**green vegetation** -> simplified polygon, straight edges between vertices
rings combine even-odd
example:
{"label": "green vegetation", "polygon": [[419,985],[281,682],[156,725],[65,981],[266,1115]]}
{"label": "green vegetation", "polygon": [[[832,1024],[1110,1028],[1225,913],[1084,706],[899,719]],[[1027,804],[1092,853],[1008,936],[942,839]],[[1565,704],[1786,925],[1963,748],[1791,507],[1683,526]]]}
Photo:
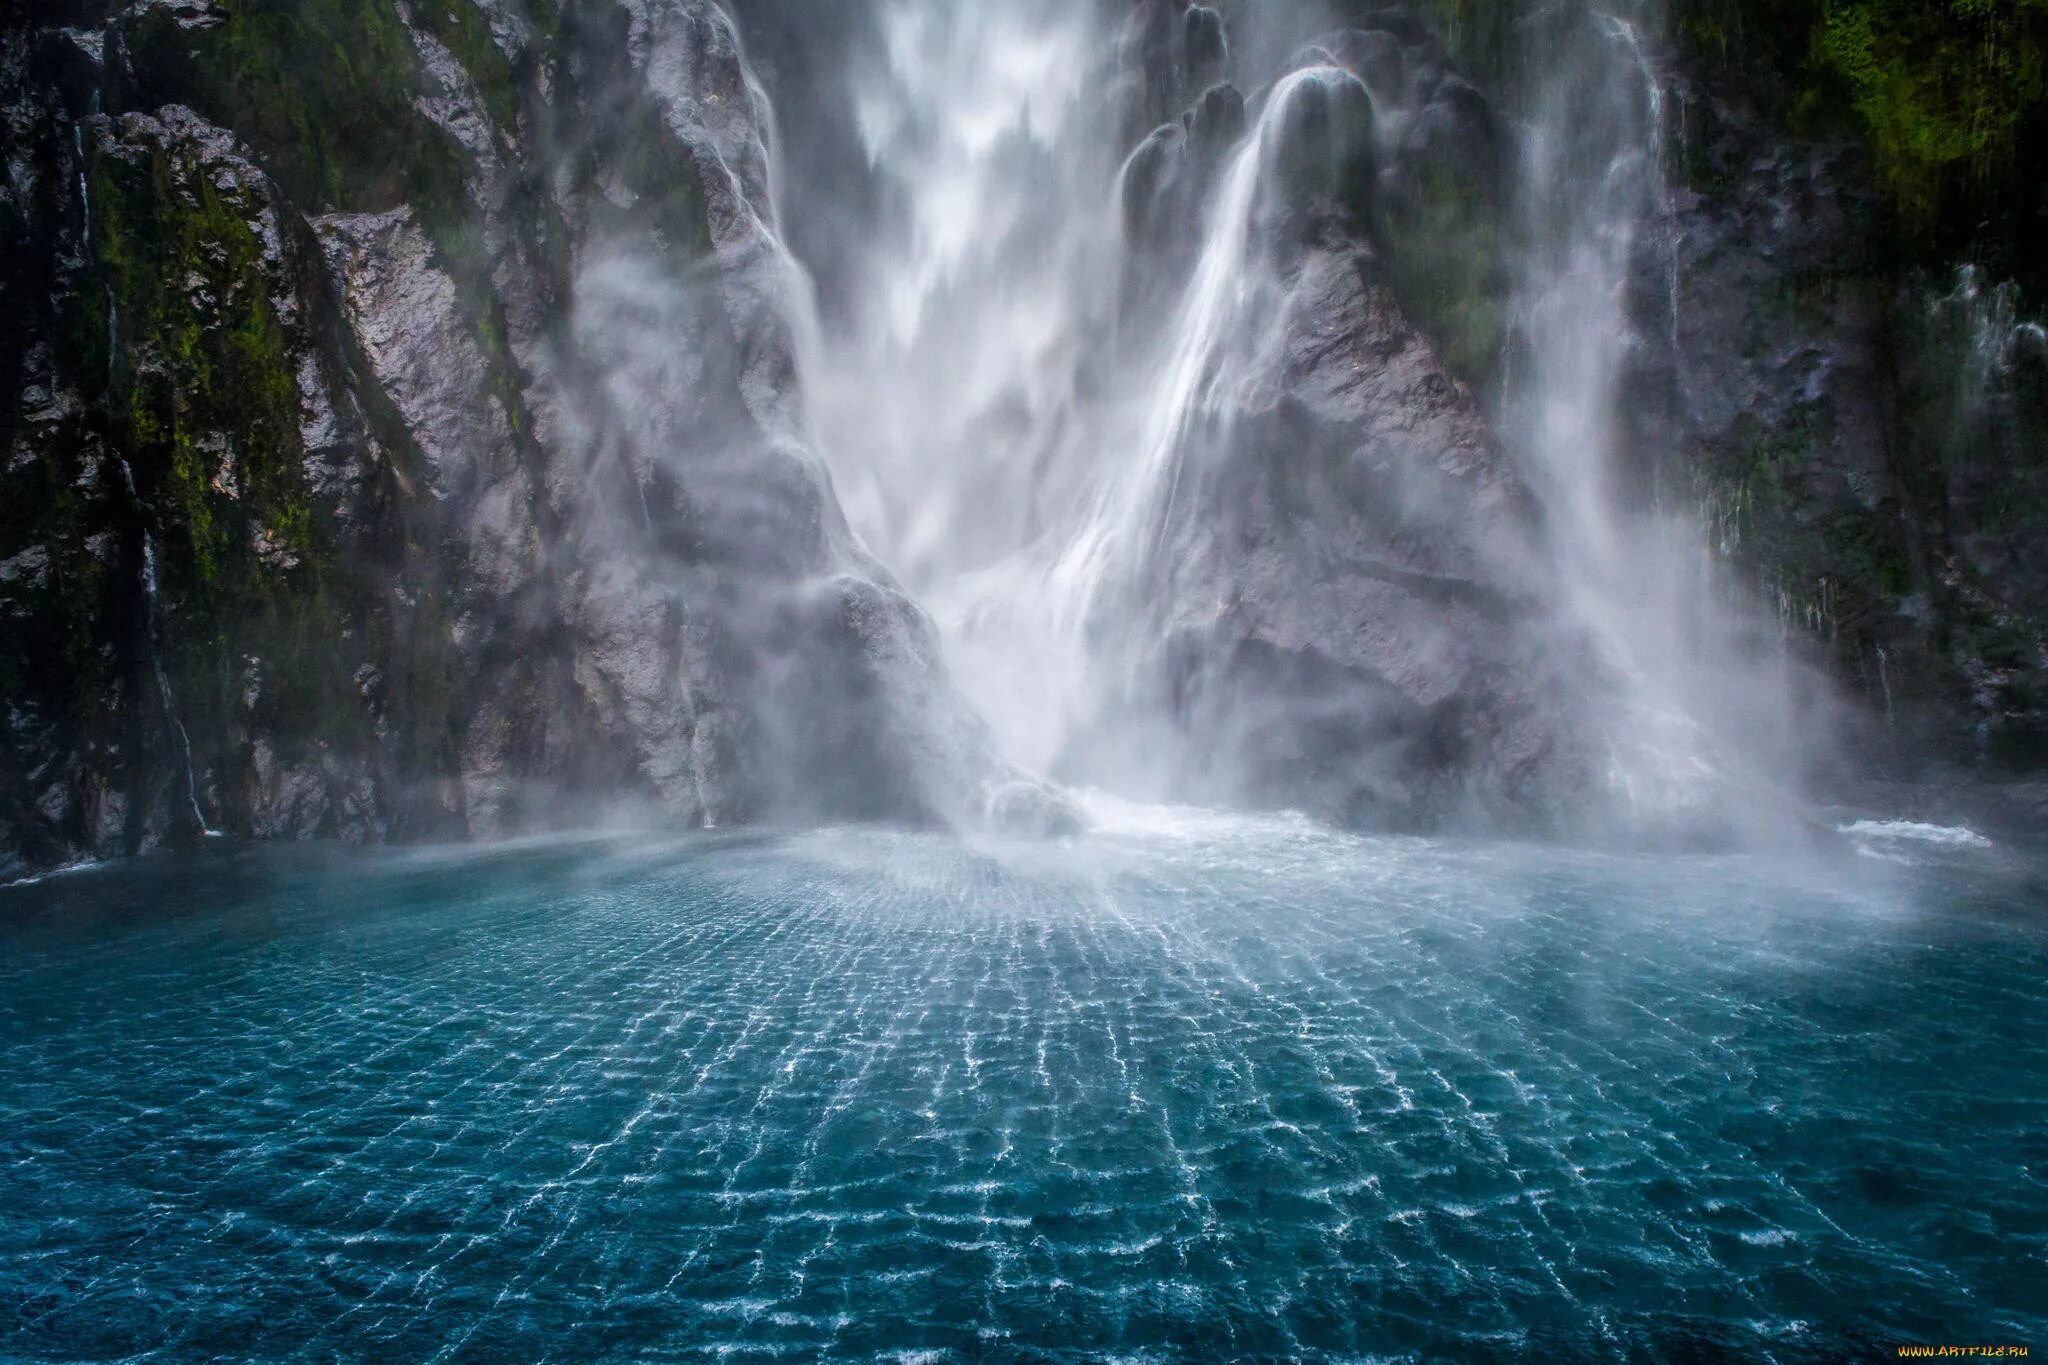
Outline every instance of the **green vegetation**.
{"label": "green vegetation", "polygon": [[680,237],[676,245],[691,256],[706,256],[713,248],[706,216],[707,200],[696,164],[684,146],[665,125],[663,112],[644,96],[626,103],[606,145],[592,148],[593,156],[615,171],[635,199],[631,216]]}
{"label": "green vegetation", "polygon": [[[505,404],[523,450],[529,424],[520,395],[523,388],[491,277],[494,263],[468,192],[469,160],[459,145],[413,105],[430,85],[406,28],[391,0],[244,0],[215,29],[185,30],[163,9],[144,10],[127,37],[149,79],[148,100],[187,103],[249,144],[265,169],[301,210],[381,211],[406,204],[436,247],[437,262],[457,285],[458,305],[493,370],[493,390]],[[473,0],[432,0],[415,7],[418,25],[449,49],[474,82],[486,112],[502,128],[513,128],[518,120],[516,75]]]}
{"label": "green vegetation", "polygon": [[424,83],[410,36],[387,0],[242,0],[216,28],[186,30],[167,7],[148,7],[123,32],[143,83],[143,106],[174,102],[189,104],[210,120],[232,129],[253,148],[267,172],[306,210],[379,211],[403,203],[446,205],[462,190],[460,149],[412,107]]}
{"label": "green vegetation", "polygon": [[194,736],[224,734],[245,659],[262,658],[275,701],[308,723],[351,714],[333,705],[347,682],[336,646],[347,631],[305,477],[294,354],[274,302],[285,263],[268,253],[257,226],[267,207],[259,194],[195,156],[195,149],[169,141],[95,159],[92,171],[98,287],[111,309],[115,354],[98,379],[84,363],[78,370],[107,420],[110,440],[132,469],[138,492],[155,508],[161,584],[181,615],[168,660]]}
{"label": "green vegetation", "polygon": [[1771,435],[1752,429],[1733,469],[1707,478],[1702,500],[1706,523],[1725,554],[1744,550],[1761,561],[1765,582],[1779,594],[1781,607],[1810,629],[1828,635],[1847,661],[1853,659],[1872,629],[1895,612],[1895,600],[1915,588],[1913,564],[1895,523],[1877,512],[1818,500],[1810,489],[1819,436],[1808,421]]}
{"label": "green vegetation", "polygon": [[[244,0],[215,29],[185,30],[162,7],[142,11],[126,35],[146,80],[146,103],[187,103],[249,145],[262,166],[302,211],[381,211],[407,204],[435,243],[443,266],[456,280],[481,339],[503,334],[489,287],[490,262],[476,231],[467,192],[468,161],[460,146],[413,105],[428,86],[410,35],[389,0]],[[434,0],[420,7],[420,24],[451,51],[473,78],[488,113],[503,127],[516,120],[513,72],[472,0]]]}
{"label": "green vegetation", "polygon": [[1409,313],[1423,321],[1449,369],[1469,383],[1484,384],[1494,373],[1506,335],[1507,277],[1502,264],[1498,210],[1480,186],[1444,166],[1425,167],[1422,182],[1379,215],[1378,235],[1385,248],[1394,290]]}
{"label": "green vegetation", "polygon": [[1772,76],[1783,112],[1796,128],[1854,130],[1864,138],[1898,221],[1901,252],[1908,260],[1934,261],[1969,252],[2038,290],[2048,277],[2037,243],[2048,238],[2048,183],[2038,171],[2048,158],[2048,0],[1673,0],[1679,39],[1702,57]]}
{"label": "green vegetation", "polygon": [[[190,545],[190,569],[202,583],[216,578],[231,547],[218,515],[222,477],[235,483],[234,502],[277,524],[273,534],[300,527],[298,541],[280,547],[293,555],[312,553],[304,529],[302,475],[297,466],[297,387],[280,322],[271,303],[261,240],[251,222],[263,209],[251,190],[221,184],[160,146],[128,162],[99,158],[92,174],[100,268],[109,300],[115,305],[121,356],[108,370],[107,404],[132,465],[152,465],[162,476],[162,490]],[[197,440],[215,432],[230,442],[230,452],[202,451]]]}
{"label": "green vegetation", "polygon": [[1465,70],[1490,81],[1499,78],[1515,49],[1517,24],[1522,6],[1517,0],[1433,0],[1436,23],[1449,53]]}
{"label": "green vegetation", "polygon": [[473,0],[422,0],[415,10],[419,24],[446,47],[470,76],[492,120],[508,132],[516,127],[518,115],[517,87],[511,65],[493,38],[488,22]]}
{"label": "green vegetation", "polygon": [[1888,3],[1845,5],[1826,13],[1815,41],[1820,61],[1846,85],[1854,107],[1868,126],[1882,176],[1908,221],[1931,226],[1956,181],[1960,188],[1997,189],[2017,171],[2023,120],[2043,104],[2043,41],[2048,38],[2048,3],[2043,0],[1953,0],[1947,5]]}

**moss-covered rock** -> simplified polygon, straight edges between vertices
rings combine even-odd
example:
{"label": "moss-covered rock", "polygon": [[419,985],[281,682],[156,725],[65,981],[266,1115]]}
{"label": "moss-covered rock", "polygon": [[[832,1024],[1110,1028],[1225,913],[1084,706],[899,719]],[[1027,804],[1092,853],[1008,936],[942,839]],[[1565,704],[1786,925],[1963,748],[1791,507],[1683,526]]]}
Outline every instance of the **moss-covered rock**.
{"label": "moss-covered rock", "polygon": [[1386,249],[1392,282],[1404,305],[1425,325],[1452,371],[1470,383],[1485,385],[1494,374],[1507,336],[1508,284],[1503,259],[1503,227],[1498,203],[1486,187],[1448,169],[1425,166],[1411,192],[1388,206],[1379,217],[1380,238]]}
{"label": "moss-covered rock", "polygon": [[[1725,561],[1777,611],[1795,645],[1827,665],[1889,733],[1872,752],[1908,750],[1951,758],[2019,753],[2044,720],[2037,703],[2048,567],[2030,547],[2048,543],[2048,504],[2035,496],[2048,407],[2028,404],[2029,366],[2012,363],[2028,334],[2012,289],[2001,320],[1988,316],[1990,291],[1930,284],[1898,246],[1895,197],[1854,125],[1817,140],[1789,132],[1785,102],[1745,76],[1681,63],[1672,77],[1675,102],[1682,106],[1671,228],[1680,287],[1675,302],[1660,288],[1639,301],[1644,346],[1624,412],[1634,448],[1658,453],[1662,487],[1702,505]],[[1986,347],[2008,354],[1987,368]]]}
{"label": "moss-covered rock", "polygon": [[[142,109],[184,103],[250,145],[264,170],[305,210],[380,211],[404,202],[420,208],[448,206],[460,197],[463,181],[460,151],[439,127],[418,115],[413,103],[427,88],[414,43],[392,0],[240,0],[195,23],[170,6],[135,6],[115,27],[133,89],[124,102]],[[469,0],[435,1],[441,27],[459,39],[482,21],[450,22],[444,16],[470,10]]]}
{"label": "moss-covered rock", "polygon": [[2037,246],[2048,231],[2048,184],[2031,171],[2048,155],[2048,4],[2030,0],[1675,0],[1672,17],[1677,36],[1696,59],[1738,71],[1767,90],[1786,126],[1805,135],[1850,131],[1868,146],[1894,222],[1891,247],[1909,263],[1939,268],[1965,255],[2022,280],[2036,296],[2048,291],[2048,266]]}
{"label": "moss-covered rock", "polygon": [[[155,119],[130,114],[105,132],[89,173],[98,253],[83,300],[105,297],[106,354],[75,357],[83,394],[97,408],[154,568],[148,633],[169,696],[157,697],[190,760],[204,818],[229,827],[247,827],[266,800],[255,768],[257,736],[273,769],[344,753],[361,789],[349,821],[378,823],[395,815],[372,779],[382,744],[435,712],[434,651],[420,651],[406,624],[430,589],[410,572],[403,468],[379,463],[366,428],[354,437],[357,487],[348,501],[315,486],[305,430],[308,384],[332,407],[339,362],[313,326],[323,298],[309,251],[283,199],[217,130],[174,108]],[[414,607],[394,611],[394,597],[412,596]]]}
{"label": "moss-covered rock", "polygon": [[[671,339],[717,393],[679,396],[743,441],[742,355],[778,384],[791,368],[771,329],[773,260],[750,241],[766,179],[728,23],[700,0],[589,7],[408,0],[192,2],[119,8],[99,27],[53,35],[9,26],[0,58],[0,109],[12,153],[0,189],[1,295],[26,314],[0,354],[12,403],[0,432],[0,619],[33,648],[0,651],[8,724],[0,750],[0,843],[38,863],[149,846],[207,824],[240,834],[380,838],[439,831],[497,833],[550,817],[532,793],[648,796],[693,819],[744,757],[708,739],[730,654],[711,654],[660,559],[680,520],[703,517],[682,480],[609,450],[602,383],[565,329],[585,253],[630,253],[692,304],[708,335]],[[597,585],[672,621],[671,666],[648,671],[642,641],[611,631]],[[696,278],[717,242],[746,283],[723,294]],[[629,689],[641,704],[607,731],[589,689]]]}

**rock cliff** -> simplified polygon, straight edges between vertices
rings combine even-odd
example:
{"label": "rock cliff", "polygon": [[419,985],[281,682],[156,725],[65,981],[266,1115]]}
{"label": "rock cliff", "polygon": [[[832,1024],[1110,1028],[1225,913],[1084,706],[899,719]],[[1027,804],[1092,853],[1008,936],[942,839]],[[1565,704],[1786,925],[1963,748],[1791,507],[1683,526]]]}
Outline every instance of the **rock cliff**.
{"label": "rock cliff", "polygon": [[0,48],[1,251],[0,692],[0,866],[9,871],[225,834],[356,839],[494,836],[629,807],[672,823],[831,818],[974,819],[1008,780],[944,678],[926,620],[852,543],[804,429],[794,367],[805,293],[773,229],[762,105],[725,12],[704,0],[578,5],[194,3],[45,4],[11,12]]}

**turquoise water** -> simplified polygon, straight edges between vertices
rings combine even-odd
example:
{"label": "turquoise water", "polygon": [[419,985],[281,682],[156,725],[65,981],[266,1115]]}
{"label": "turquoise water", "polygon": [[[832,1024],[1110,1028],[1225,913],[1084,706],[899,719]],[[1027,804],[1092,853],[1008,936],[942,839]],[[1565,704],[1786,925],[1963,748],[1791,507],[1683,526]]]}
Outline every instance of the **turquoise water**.
{"label": "turquoise water", "polygon": [[443,854],[212,851],[204,860],[71,875],[0,893],[0,1355],[12,1359],[1183,1359],[1812,1359],[1892,1355],[1897,1342],[2048,1342],[2048,887],[1999,851],[1880,837],[1855,854],[1795,865],[1337,837],[1294,822],[1126,811],[1071,845],[987,847],[894,832],[561,843]]}

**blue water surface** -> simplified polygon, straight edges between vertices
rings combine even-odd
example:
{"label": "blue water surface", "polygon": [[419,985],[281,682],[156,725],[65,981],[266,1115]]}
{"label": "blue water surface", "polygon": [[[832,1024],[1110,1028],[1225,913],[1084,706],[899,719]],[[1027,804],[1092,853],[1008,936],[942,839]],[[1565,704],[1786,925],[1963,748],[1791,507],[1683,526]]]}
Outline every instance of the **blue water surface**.
{"label": "blue water surface", "polygon": [[1076,842],[1002,847],[892,831],[576,841],[430,853],[236,850],[55,878],[0,893],[0,1358],[36,1360],[659,1360],[1894,1359],[1899,1342],[2048,1342],[2048,887],[2004,852],[1893,839],[1796,864],[1731,857],[1656,858],[1333,835],[1298,821],[1127,811]]}

